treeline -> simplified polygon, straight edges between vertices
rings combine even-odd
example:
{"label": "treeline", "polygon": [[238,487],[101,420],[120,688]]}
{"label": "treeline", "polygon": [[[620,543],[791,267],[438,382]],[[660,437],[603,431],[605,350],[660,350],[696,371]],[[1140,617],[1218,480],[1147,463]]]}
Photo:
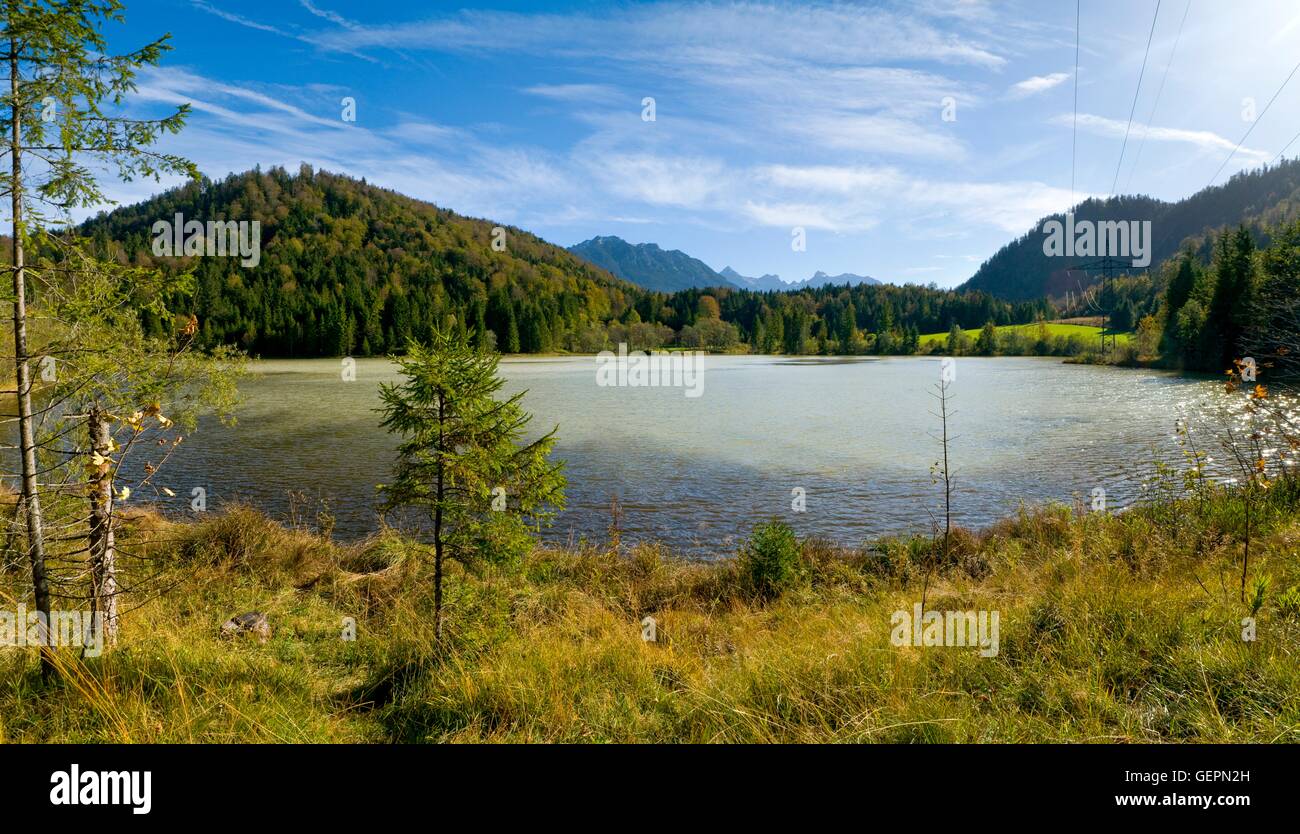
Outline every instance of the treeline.
{"label": "treeline", "polygon": [[1087,300],[1066,312],[1085,313],[1090,309],[1111,310],[1116,330],[1133,329],[1144,335],[1157,334],[1145,358],[1155,364],[1186,370],[1219,373],[1232,369],[1234,361],[1249,355],[1274,365],[1285,365],[1291,373],[1296,359],[1290,355],[1300,344],[1300,219],[1266,229],[1245,224],[1216,234],[1212,232],[1189,241],[1183,251],[1151,275],[1122,276],[1094,290]]}
{"label": "treeline", "polygon": [[1206,261],[1189,251],[1169,266],[1164,277],[1160,319],[1163,325],[1162,355],[1168,364],[1192,370],[1221,372],[1232,368],[1234,360],[1253,354],[1261,361],[1291,365],[1300,330],[1297,301],[1300,291],[1300,221],[1294,221],[1261,237],[1244,225],[1214,237],[1211,257]]}
{"label": "treeline", "polygon": [[665,300],[668,306],[680,316],[695,308],[697,319],[687,324],[697,327],[716,310],[718,319],[735,330],[731,337],[753,352],[796,354],[905,354],[918,352],[920,335],[947,330],[951,327],[976,328],[990,321],[997,325],[1021,324],[1055,316],[1056,310],[1046,299],[1012,304],[978,291],[956,292],[914,285],[830,285],[793,292],[759,292],[726,288],[694,289],[677,292]]}
{"label": "treeline", "polygon": [[[85,222],[82,228],[100,256],[126,264],[194,273],[194,292],[168,306],[197,316],[201,346],[234,345],[255,355],[290,357],[384,354],[403,350],[408,340],[428,340],[435,328],[465,331],[473,344],[511,353],[594,352],[626,342],[636,347],[677,347],[781,353],[904,353],[916,350],[920,334],[961,327],[1028,322],[1055,312],[1046,301],[1011,304],[977,291],[959,293],[918,286],[827,286],[787,294],[725,288],[662,294],[634,286],[524,231],[466,217],[345,176],[316,171],[305,165],[294,175],[279,167],[193,183]],[[178,215],[189,221],[260,221],[261,256],[256,266],[244,268],[235,257],[161,257],[153,254],[153,223]],[[146,330],[161,334],[170,324],[146,317]]]}

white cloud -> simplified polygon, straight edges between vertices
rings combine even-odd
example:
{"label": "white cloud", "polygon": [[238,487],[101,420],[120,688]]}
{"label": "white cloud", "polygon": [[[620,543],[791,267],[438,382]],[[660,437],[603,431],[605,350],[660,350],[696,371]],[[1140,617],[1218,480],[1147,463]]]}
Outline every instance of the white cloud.
{"label": "white cloud", "polygon": [[709,209],[716,206],[716,200],[728,184],[727,171],[721,163],[711,159],[662,157],[648,154],[611,154],[590,159],[585,165],[607,192],[617,197],[656,206],[699,209]]}
{"label": "white cloud", "polygon": [[523,88],[524,93],[558,101],[590,104],[615,102],[623,98],[630,98],[623,95],[613,86],[601,84],[573,83],[569,84],[540,84]]}
{"label": "white cloud", "polygon": [[[1210,131],[1189,130],[1174,128],[1151,126],[1146,128],[1146,140],[1187,144],[1204,151],[1231,152],[1237,143]],[[1081,113],[1077,116],[1079,128],[1097,135],[1112,138],[1122,138],[1125,134],[1127,122],[1091,114]],[[1273,155],[1266,151],[1243,147],[1237,150],[1236,155],[1257,162],[1267,162]],[[1069,114],[1063,114],[1052,118],[1053,123],[1069,127],[1073,117]],[[1130,135],[1137,134],[1135,129]]]}
{"label": "white cloud", "polygon": [[727,5],[673,3],[615,8],[600,15],[470,11],[408,23],[369,26],[319,36],[320,45],[343,50],[389,47],[446,51],[518,51],[557,55],[598,56],[617,60],[724,64],[729,60],[757,54],[773,61],[788,60],[861,66],[882,61],[921,60],[999,68],[1006,59],[976,41],[936,28],[916,17],[886,8],[832,4],[742,3]]}
{"label": "white cloud", "polygon": [[[272,25],[265,24],[213,6],[203,0],[191,0],[191,4],[194,8],[240,26],[277,35],[346,54],[370,62],[377,62],[377,60],[356,50],[331,45],[325,46],[312,36],[294,33]],[[332,20],[341,25],[346,25],[341,17],[312,7],[309,3],[303,2],[304,7],[317,16]]]}
{"label": "white cloud", "polygon": [[827,193],[852,194],[867,191],[888,191],[902,186],[907,180],[899,170],[891,168],[879,168],[823,166],[798,167],[783,165],[773,165],[761,169],[757,175],[781,188]]}
{"label": "white cloud", "polygon": [[225,20],[245,27],[276,34],[293,37],[280,29],[271,25],[263,24],[213,6],[201,0],[192,0],[191,4],[196,8]]}
{"label": "white cloud", "polygon": [[308,0],[299,0],[301,6],[313,15],[329,21],[345,28],[352,30],[361,28],[360,24],[354,22],[332,11],[320,8],[314,5]]}
{"label": "white cloud", "polygon": [[[988,183],[937,180],[914,176],[894,167],[834,166],[777,166],[769,166],[758,172],[758,177],[780,189],[820,198],[802,207],[819,206],[818,219],[805,224],[843,232],[871,227],[883,215],[904,213],[934,227],[930,231],[941,231],[941,227],[993,228],[1016,235],[1027,231],[1039,218],[1070,206],[1070,191],[1033,181],[996,182]],[[763,223],[770,218],[781,220],[770,225],[782,225],[787,216],[773,211],[751,212],[751,217]]]}
{"label": "white cloud", "polygon": [[[966,154],[962,144],[954,137],[925,129],[914,122],[883,115],[854,115],[838,113],[823,113],[800,119],[793,128],[806,140],[832,149],[865,153],[886,153],[895,155],[935,159],[958,160]],[[940,123],[936,114],[935,123]]]}
{"label": "white cloud", "polygon": [[1010,95],[1017,98],[1021,98],[1035,95],[1056,87],[1071,77],[1070,73],[1061,72],[1038,76],[1034,76],[1012,85],[1009,91]]}
{"label": "white cloud", "polygon": [[745,202],[744,213],[752,220],[763,226],[791,229],[798,227],[831,231],[839,233],[865,231],[877,226],[880,220],[860,206],[858,211],[850,212],[838,207],[817,203]]}

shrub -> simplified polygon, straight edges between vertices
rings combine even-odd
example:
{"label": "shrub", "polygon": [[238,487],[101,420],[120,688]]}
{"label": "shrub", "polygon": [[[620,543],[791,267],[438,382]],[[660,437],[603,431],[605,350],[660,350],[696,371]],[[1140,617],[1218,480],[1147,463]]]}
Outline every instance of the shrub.
{"label": "shrub", "polygon": [[1278,610],[1283,616],[1292,617],[1300,617],[1300,586],[1292,586],[1278,596],[1276,603]]}
{"label": "shrub", "polygon": [[741,552],[739,562],[742,576],[751,591],[764,598],[771,598],[778,595],[797,581],[799,572],[799,544],[791,528],[783,522],[772,521],[756,526]]}

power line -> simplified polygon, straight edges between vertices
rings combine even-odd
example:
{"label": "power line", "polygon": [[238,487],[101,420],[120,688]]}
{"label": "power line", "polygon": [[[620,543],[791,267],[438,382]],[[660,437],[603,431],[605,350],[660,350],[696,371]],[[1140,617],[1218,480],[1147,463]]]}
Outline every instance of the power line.
{"label": "power line", "polygon": [[1126,192],[1129,192],[1133,176],[1137,169],[1143,147],[1160,101],[1170,68],[1173,63],[1192,1],[1188,0],[1176,37],[1171,53],[1159,86],[1155,100],[1143,132],[1126,185]]}
{"label": "power line", "polygon": [[1298,132],[1269,163],[1271,165],[1277,162],[1290,147],[1298,140],[1300,140],[1300,132]]}
{"label": "power line", "polygon": [[1147,43],[1134,97],[1117,167],[1111,190],[1111,196],[1114,196],[1134,115],[1147,62],[1161,3],[1157,0],[1155,11]]}
{"label": "power line", "polygon": [[1078,76],[1080,33],[1080,14],[1081,0],[1076,0],[1076,47],[1074,71],[1074,101],[1073,106],[1074,110],[1073,123],[1072,153],[1071,201],[1070,205],[1072,212],[1075,204],[1075,187],[1077,148]]}
{"label": "power line", "polygon": [[1251,123],[1250,126],[1231,152],[1217,170],[1207,186],[1212,185],[1219,175],[1252,132],[1254,128],[1268,111],[1271,106],[1300,68],[1300,62],[1298,62],[1265,107]]}

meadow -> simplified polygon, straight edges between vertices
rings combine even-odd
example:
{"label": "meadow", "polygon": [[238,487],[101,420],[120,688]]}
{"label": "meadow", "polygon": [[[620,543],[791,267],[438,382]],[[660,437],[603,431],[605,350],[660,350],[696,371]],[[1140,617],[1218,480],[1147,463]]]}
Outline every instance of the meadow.
{"label": "meadow", "polygon": [[[1241,589],[1243,493],[1225,490],[1159,499],[1114,515],[1061,505],[1029,509],[979,532],[955,530],[946,549],[929,537],[887,538],[851,550],[810,539],[753,536],[732,559],[690,563],[657,546],[585,545],[574,550],[536,546],[521,564],[452,571],[447,583],[444,636],[433,638],[427,547],[389,530],[353,544],[337,544],[311,525],[279,523],[248,507],[232,506],[199,522],[172,522],[142,510],[123,520],[123,549],[151,555],[161,575],[124,600],[122,645],[94,659],[60,651],[56,679],[42,682],[33,649],[0,649],[0,740],[12,742],[1288,742],[1300,735],[1300,639],[1299,485],[1281,480],[1253,500],[1249,575]],[[1000,646],[991,658],[970,647],[893,645],[892,612],[910,610],[924,597],[927,610],[995,610],[1001,614]],[[268,613],[273,632],[269,642],[220,636],[225,619],[252,609]],[[13,607],[25,580],[18,570],[0,577],[0,606]],[[642,619],[655,618],[655,642],[643,640]],[[1254,619],[1253,640],[1243,639],[1245,617]]]}
{"label": "meadow", "polygon": [[[998,326],[996,330],[1000,339],[1014,332],[1035,340],[1043,331],[1047,337],[1067,339],[1077,337],[1089,348],[1099,348],[1102,328],[1098,326],[1068,323],[1049,322],[1041,324],[1036,323]],[[920,338],[920,345],[924,348],[935,343],[946,344],[949,332],[924,334]],[[1114,334],[1117,345],[1126,345],[1133,337],[1132,333],[1123,332]],[[980,328],[975,328],[963,331],[973,344],[979,338]],[[1108,344],[1111,333],[1107,332]]]}

